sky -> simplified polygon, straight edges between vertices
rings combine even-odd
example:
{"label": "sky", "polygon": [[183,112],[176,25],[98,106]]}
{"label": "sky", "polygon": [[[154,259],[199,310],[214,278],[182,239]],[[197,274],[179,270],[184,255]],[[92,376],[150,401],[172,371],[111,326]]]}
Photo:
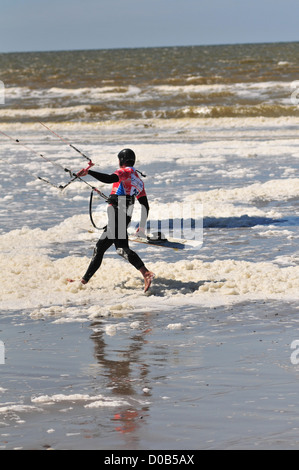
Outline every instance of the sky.
{"label": "sky", "polygon": [[59,50],[96,49],[200,45],[299,41],[299,30],[298,26],[299,10],[299,0],[0,0],[0,52],[13,52]]}

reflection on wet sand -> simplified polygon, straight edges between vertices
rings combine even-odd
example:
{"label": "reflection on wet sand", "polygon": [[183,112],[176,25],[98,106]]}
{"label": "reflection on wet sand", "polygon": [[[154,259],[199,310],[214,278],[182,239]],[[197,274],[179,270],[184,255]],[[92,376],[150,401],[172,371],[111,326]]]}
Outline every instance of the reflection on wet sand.
{"label": "reflection on wet sand", "polygon": [[[115,431],[130,436],[126,443],[131,448],[138,443],[138,429],[146,423],[146,418],[149,414],[149,399],[143,400],[151,395],[151,389],[149,386],[149,365],[144,362],[144,353],[143,348],[148,342],[147,338],[151,333],[151,328],[149,324],[149,319],[151,314],[145,314],[145,318],[148,316],[143,329],[136,334],[130,335],[126,338],[126,345],[123,346],[117,341],[118,350],[110,349],[101,323],[96,323],[91,325],[94,331],[91,337],[94,343],[94,355],[98,363],[101,367],[100,372],[101,377],[104,381],[104,386],[114,395],[118,397],[121,396],[129,403],[129,407],[122,406],[118,411],[113,413],[111,420],[115,422]],[[140,399],[140,389],[143,393],[141,401]],[[140,406],[135,405],[139,402]]]}

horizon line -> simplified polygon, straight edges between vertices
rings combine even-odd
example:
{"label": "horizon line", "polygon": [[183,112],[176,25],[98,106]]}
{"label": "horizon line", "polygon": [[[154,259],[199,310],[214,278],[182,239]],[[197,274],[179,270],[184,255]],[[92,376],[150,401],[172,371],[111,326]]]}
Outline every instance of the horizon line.
{"label": "horizon line", "polygon": [[248,42],[216,43],[198,44],[180,45],[176,45],[144,46],[129,46],[121,47],[117,46],[113,47],[93,48],[56,49],[34,50],[23,51],[19,50],[11,51],[0,51],[0,54],[16,54],[45,53],[68,52],[98,51],[113,50],[123,50],[146,49],[155,49],[176,48],[199,47],[222,47],[229,46],[260,45],[283,44],[294,44],[299,43],[299,40],[292,41],[288,40],[286,41],[266,41]]}

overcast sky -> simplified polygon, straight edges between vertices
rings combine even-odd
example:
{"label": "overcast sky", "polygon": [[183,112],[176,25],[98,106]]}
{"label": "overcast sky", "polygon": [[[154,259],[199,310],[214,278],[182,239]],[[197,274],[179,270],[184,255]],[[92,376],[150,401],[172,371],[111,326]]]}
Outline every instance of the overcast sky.
{"label": "overcast sky", "polygon": [[50,0],[0,0],[0,52],[60,50],[166,46],[219,44],[264,42],[299,41],[298,19],[299,15],[299,0]]}

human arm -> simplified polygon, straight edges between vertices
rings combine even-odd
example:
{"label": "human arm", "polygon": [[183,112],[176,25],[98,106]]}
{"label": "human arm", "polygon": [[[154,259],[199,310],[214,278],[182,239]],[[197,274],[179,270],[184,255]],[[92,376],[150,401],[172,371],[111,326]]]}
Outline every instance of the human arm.
{"label": "human arm", "polygon": [[149,205],[148,200],[146,195],[139,198],[138,197],[138,201],[141,205],[141,216],[139,226],[136,232],[137,237],[138,236],[145,237],[145,232],[146,224],[149,212]]}
{"label": "human arm", "polygon": [[88,173],[90,175],[99,181],[105,183],[114,183],[119,181],[119,179],[118,175],[114,173],[112,174],[108,174],[92,171],[94,170],[89,170]]}
{"label": "human arm", "polygon": [[92,170],[86,169],[82,169],[84,170],[80,170],[77,174],[78,177],[82,177],[87,175],[87,174],[93,177],[101,182],[106,183],[114,183],[119,181],[119,179],[118,175],[114,173],[109,175],[109,174],[97,172]]}

